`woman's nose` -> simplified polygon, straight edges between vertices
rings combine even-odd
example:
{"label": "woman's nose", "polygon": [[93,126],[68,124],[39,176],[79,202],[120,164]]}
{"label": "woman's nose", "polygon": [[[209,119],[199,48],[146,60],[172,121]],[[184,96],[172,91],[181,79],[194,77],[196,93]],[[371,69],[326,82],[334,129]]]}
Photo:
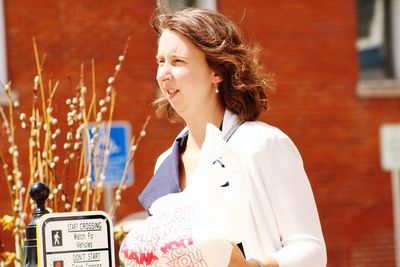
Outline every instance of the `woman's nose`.
{"label": "woman's nose", "polygon": [[173,77],[171,73],[169,68],[159,68],[158,72],[157,73],[157,77],[156,77],[158,81],[163,82],[163,81],[172,80],[172,76]]}

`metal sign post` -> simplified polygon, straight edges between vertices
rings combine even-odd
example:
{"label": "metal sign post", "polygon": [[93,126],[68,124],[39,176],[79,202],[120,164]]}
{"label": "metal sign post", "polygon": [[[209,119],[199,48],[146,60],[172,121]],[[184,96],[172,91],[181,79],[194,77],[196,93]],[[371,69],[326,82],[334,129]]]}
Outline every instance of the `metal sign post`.
{"label": "metal sign post", "polygon": [[386,124],[381,126],[380,131],[381,157],[381,164],[383,169],[391,172],[392,194],[393,206],[394,228],[395,247],[396,267],[400,267],[400,124]]}
{"label": "metal sign post", "polygon": [[395,249],[396,263],[396,267],[400,267],[400,171],[398,170],[396,171],[392,171],[391,175],[392,185],[393,207],[393,212],[395,227]]}

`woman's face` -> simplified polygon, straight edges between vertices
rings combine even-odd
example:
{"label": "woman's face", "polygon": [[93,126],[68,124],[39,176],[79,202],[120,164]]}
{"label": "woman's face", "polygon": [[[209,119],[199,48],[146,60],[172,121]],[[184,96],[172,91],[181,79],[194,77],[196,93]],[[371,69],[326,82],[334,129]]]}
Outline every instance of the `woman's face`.
{"label": "woman's face", "polygon": [[195,118],[214,105],[220,105],[217,93],[215,92],[217,83],[221,81],[220,77],[208,65],[204,53],[192,43],[183,35],[177,32],[169,30],[164,30],[159,40],[158,50],[156,58],[158,63],[157,80],[163,95],[167,99],[178,114],[185,119]]}

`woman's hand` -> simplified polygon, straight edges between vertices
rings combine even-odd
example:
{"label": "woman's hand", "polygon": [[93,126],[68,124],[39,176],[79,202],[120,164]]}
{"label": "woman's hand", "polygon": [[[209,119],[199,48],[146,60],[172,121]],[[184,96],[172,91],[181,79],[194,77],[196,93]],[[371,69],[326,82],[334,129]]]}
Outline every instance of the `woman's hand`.
{"label": "woman's hand", "polygon": [[[231,258],[228,267],[259,267],[259,264],[255,261],[250,260],[246,260],[242,253],[242,252],[238,246],[234,243],[232,243],[233,248],[232,249]],[[271,256],[269,256],[264,259],[262,259],[265,267],[279,267],[279,266],[278,262]]]}
{"label": "woman's hand", "polygon": [[233,248],[232,249],[231,258],[228,267],[258,267],[258,264],[252,261],[250,261],[246,260],[242,253],[242,252],[238,246],[234,243],[232,243]]}

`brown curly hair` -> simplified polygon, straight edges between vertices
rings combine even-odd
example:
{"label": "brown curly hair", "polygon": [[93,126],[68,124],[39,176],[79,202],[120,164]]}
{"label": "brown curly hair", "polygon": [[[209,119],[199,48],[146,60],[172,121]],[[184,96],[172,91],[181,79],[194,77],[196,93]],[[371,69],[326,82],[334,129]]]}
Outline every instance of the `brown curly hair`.
{"label": "brown curly hair", "polygon": [[[257,119],[262,111],[267,109],[267,102],[266,89],[272,87],[273,80],[272,76],[267,77],[264,73],[261,65],[258,60],[259,47],[250,47],[245,44],[244,39],[241,32],[236,24],[225,16],[216,12],[200,9],[190,8],[174,12],[166,11],[159,8],[154,14],[151,24],[159,36],[167,29],[178,32],[186,37],[203,52],[210,67],[215,71],[222,75],[223,81],[218,84],[218,88],[221,100],[223,104],[227,109],[236,114],[244,121],[252,121]],[[170,121],[174,122],[182,120],[165,98],[161,97],[153,102],[157,107],[156,114],[160,117],[166,116]]]}

